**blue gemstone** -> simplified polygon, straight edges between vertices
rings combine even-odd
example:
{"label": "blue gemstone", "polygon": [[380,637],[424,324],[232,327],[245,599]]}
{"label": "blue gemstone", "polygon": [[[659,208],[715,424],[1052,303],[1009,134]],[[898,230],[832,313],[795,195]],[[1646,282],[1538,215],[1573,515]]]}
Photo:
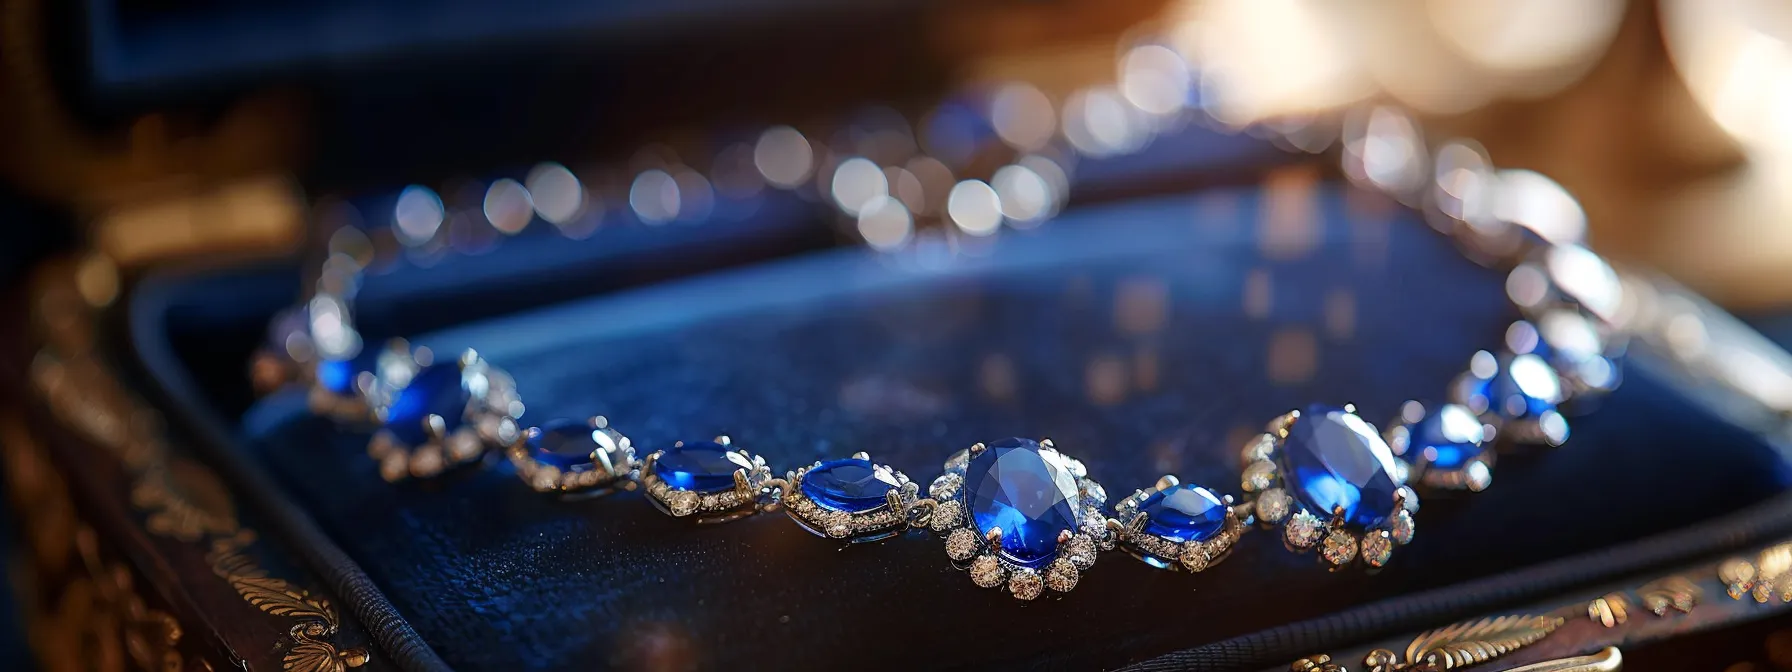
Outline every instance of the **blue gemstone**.
{"label": "blue gemstone", "polygon": [[568,419],[556,419],[540,425],[539,432],[528,438],[527,445],[530,456],[537,462],[556,467],[563,471],[581,472],[592,469],[595,464],[593,457],[598,450],[613,451],[616,447],[608,434],[592,428],[588,422]]}
{"label": "blue gemstone", "polygon": [[802,477],[801,490],[805,497],[828,509],[851,512],[865,512],[886,505],[886,494],[899,487],[894,474],[887,469],[876,468],[869,460],[851,458],[825,462],[807,471]]}
{"label": "blue gemstone", "polygon": [[1205,488],[1190,484],[1182,484],[1168,489],[1152,493],[1140,505],[1139,510],[1147,516],[1144,531],[1177,543],[1188,541],[1205,541],[1219,532],[1225,523],[1227,507],[1215,494]]}
{"label": "blue gemstone", "polygon": [[1467,396],[1472,406],[1482,407],[1508,420],[1535,419],[1555,409],[1563,399],[1562,387],[1556,372],[1538,355],[1525,354],[1513,357],[1502,362],[1498,371],[1492,377],[1473,380]]}
{"label": "blue gemstone", "polygon": [[382,350],[377,348],[365,348],[352,358],[341,360],[326,359],[318,362],[315,371],[316,380],[321,387],[334,394],[346,396],[353,396],[359,392],[356,381],[359,374],[376,370]]}
{"label": "blue gemstone", "polygon": [[429,441],[423,423],[429,415],[438,415],[444,420],[444,433],[452,433],[463,425],[471,396],[462,381],[462,375],[458,361],[429,365],[418,370],[407,385],[395,395],[386,409],[385,428],[406,444],[416,446]]}
{"label": "blue gemstone", "polygon": [[654,474],[674,488],[704,493],[726,491],[735,488],[734,474],[739,469],[752,469],[753,465],[745,458],[721,444],[714,442],[686,442],[681,445],[666,449],[655,459]]}
{"label": "blue gemstone", "polygon": [[1409,455],[1423,456],[1432,466],[1444,469],[1458,469],[1481,455],[1484,450],[1485,426],[1468,408],[1455,404],[1445,404],[1416,423],[1407,426]]}
{"label": "blue gemstone", "polygon": [[1056,451],[1044,451],[1039,443],[1027,439],[1011,438],[992,443],[968,462],[965,477],[965,497],[977,530],[983,533],[992,528],[1001,529],[1000,552],[1007,560],[1026,567],[1041,567],[1055,558],[1061,531],[1077,529],[1080,498],[1076,479]]}
{"label": "blue gemstone", "polygon": [[1280,450],[1280,460],[1284,477],[1297,500],[1315,515],[1325,519],[1341,508],[1346,522],[1367,527],[1379,524],[1394,512],[1395,494],[1400,484],[1395,480],[1395,463],[1391,450],[1373,427],[1354,414],[1341,409],[1315,405],[1302,411]]}

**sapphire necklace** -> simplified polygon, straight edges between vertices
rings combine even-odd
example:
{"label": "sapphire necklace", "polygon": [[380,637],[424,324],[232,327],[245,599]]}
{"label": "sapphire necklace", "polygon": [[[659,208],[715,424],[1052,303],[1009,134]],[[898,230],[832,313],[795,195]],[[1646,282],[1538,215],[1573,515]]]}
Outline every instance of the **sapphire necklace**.
{"label": "sapphire necklace", "polygon": [[[367,449],[387,481],[428,478],[501,454],[529,488],[549,494],[637,490],[666,515],[703,522],[727,521],[776,510],[817,536],[853,543],[886,539],[917,527],[942,536],[947,554],[978,586],[1005,589],[1023,601],[1071,590],[1104,551],[1120,550],[1154,567],[1198,573],[1226,558],[1248,530],[1276,530],[1286,549],[1315,553],[1327,568],[1383,568],[1413,538],[1420,493],[1475,492],[1491,486],[1496,447],[1558,446],[1568,439],[1567,415],[1587,410],[1617,384],[1626,335],[1625,279],[1573,237],[1521,222],[1488,221],[1478,213],[1502,211],[1479,199],[1497,198],[1499,174],[1466,144],[1451,142],[1430,153],[1410,119],[1347,122],[1344,128],[1346,174],[1405,203],[1426,203],[1426,217],[1456,239],[1476,259],[1509,265],[1506,292],[1525,317],[1508,328],[1501,348],[1476,353],[1439,404],[1408,401],[1382,432],[1346,403],[1316,404],[1278,416],[1242,447],[1238,496],[1167,475],[1113,503],[1073,448],[1044,439],[1002,438],[951,453],[925,491],[909,477],[862,452],[781,472],[751,450],[724,437],[642,449],[604,416],[522,425],[523,405],[514,379],[470,350],[448,360],[399,340],[364,349],[351,321],[351,302],[363,265],[355,256],[332,252],[298,321],[278,342],[307,344],[282,364],[307,385],[311,409],[348,425],[377,424]],[[1384,149],[1409,147],[1407,161],[1435,167],[1436,181],[1390,179]],[[1493,188],[1464,190],[1464,173]],[[1368,116],[1400,114],[1380,107]]]}

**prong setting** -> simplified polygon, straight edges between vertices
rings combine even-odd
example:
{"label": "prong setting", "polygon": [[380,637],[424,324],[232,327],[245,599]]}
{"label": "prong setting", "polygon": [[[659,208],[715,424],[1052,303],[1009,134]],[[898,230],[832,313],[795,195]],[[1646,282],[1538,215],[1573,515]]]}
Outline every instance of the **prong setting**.
{"label": "prong setting", "polygon": [[[1073,589],[1083,572],[1092,567],[1100,550],[1112,548],[1117,533],[1109,527],[1116,524],[1101,513],[1106,497],[1104,488],[1089,478],[1082,463],[1060,452],[1048,440],[1036,443],[1040,459],[1047,460],[1075,482],[1075,527],[1059,529],[1052,539],[1056,546],[1049,556],[1023,563],[1003,549],[1007,536],[999,526],[978,527],[973,509],[972,484],[966,475],[971,461],[992,451],[992,445],[978,443],[949,457],[943,472],[928,489],[933,498],[932,528],[945,538],[948,557],[970,572],[973,582],[982,587],[1004,587],[1017,599],[1032,600],[1048,592],[1061,593]],[[1007,450],[1032,442],[1011,439],[1017,443],[998,442],[995,447]]]}

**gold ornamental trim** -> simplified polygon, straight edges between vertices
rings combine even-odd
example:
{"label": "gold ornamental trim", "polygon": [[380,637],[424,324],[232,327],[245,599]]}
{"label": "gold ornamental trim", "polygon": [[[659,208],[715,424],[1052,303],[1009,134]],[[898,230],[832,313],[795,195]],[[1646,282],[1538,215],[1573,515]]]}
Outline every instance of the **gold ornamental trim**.
{"label": "gold ornamental trim", "polygon": [[364,665],[370,656],[363,648],[340,648],[331,640],[339,631],[339,617],[330,601],[269,573],[246,552],[256,541],[257,533],[241,525],[230,489],[211,470],[192,460],[175,454],[166,440],[162,415],[123,384],[93,349],[94,313],[111,301],[84,300],[72,263],[51,267],[40,273],[33,317],[44,344],[31,364],[31,382],[59,421],[112,454],[129,478],[128,497],[145,530],[152,535],[190,544],[207,544],[205,557],[214,575],[228,584],[246,603],[271,616],[292,620],[282,669],[292,672],[341,672]]}

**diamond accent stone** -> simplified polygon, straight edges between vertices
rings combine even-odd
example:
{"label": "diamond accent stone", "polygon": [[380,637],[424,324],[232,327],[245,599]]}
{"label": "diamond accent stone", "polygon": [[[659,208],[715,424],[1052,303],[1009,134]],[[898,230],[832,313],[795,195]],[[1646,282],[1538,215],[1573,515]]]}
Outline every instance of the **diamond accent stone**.
{"label": "diamond accent stone", "polygon": [[987,588],[991,588],[1001,585],[1006,578],[1005,571],[998,560],[992,555],[980,555],[972,563],[970,570],[971,578],[976,585]]}
{"label": "diamond accent stone", "polygon": [[1274,452],[1276,440],[1274,436],[1269,434],[1260,434],[1247,441],[1241,452],[1241,462],[1247,465],[1254,462],[1269,460]]}
{"label": "diamond accent stone", "polygon": [[1258,492],[1274,486],[1276,475],[1276,465],[1272,462],[1262,461],[1252,463],[1245,468],[1241,481],[1241,488],[1247,492]]}
{"label": "diamond accent stone", "polygon": [[1107,494],[1104,487],[1092,480],[1084,478],[1079,481],[1079,489],[1084,499],[1084,503],[1098,506],[1104,504],[1107,500]]}
{"label": "diamond accent stone", "polygon": [[1056,592],[1068,592],[1075,587],[1080,577],[1080,568],[1073,563],[1060,559],[1047,568],[1044,578],[1046,587]]}
{"label": "diamond accent stone", "polygon": [[962,486],[962,476],[957,473],[946,473],[937,478],[929,487],[929,496],[936,500],[943,500],[955,497]]}
{"label": "diamond accent stone", "polygon": [[1097,552],[1096,544],[1089,536],[1078,534],[1061,550],[1067,560],[1075,565],[1076,569],[1087,569],[1095,563]]}
{"label": "diamond accent stone", "polygon": [[1317,544],[1324,533],[1324,524],[1309,512],[1301,511],[1288,520],[1284,529],[1285,541],[1291,546],[1300,550],[1307,550]]}
{"label": "diamond accent stone", "polygon": [[1350,564],[1355,558],[1358,551],[1358,542],[1355,536],[1344,530],[1334,530],[1325,536],[1321,551],[1321,555],[1327,562],[1335,567],[1340,567]]}
{"label": "diamond accent stone", "polygon": [[842,512],[830,512],[824,519],[828,536],[836,539],[845,538],[852,532],[850,516]]}
{"label": "diamond accent stone", "polygon": [[1284,490],[1280,488],[1270,488],[1261,492],[1255,501],[1255,512],[1257,517],[1267,523],[1278,523],[1286,519],[1291,509],[1292,497]]}
{"label": "diamond accent stone", "polygon": [[963,519],[962,504],[956,500],[939,502],[931,516],[930,526],[935,532],[944,533],[959,525]]}
{"label": "diamond accent stone", "polygon": [[1039,574],[1031,570],[1021,570],[1014,573],[1008,583],[1009,590],[1016,598],[1024,600],[1032,600],[1042,595],[1044,584]]}
{"label": "diamond accent stone", "polygon": [[1200,572],[1208,567],[1211,559],[1207,551],[1206,544],[1196,541],[1185,542],[1181,547],[1180,561],[1190,572]]}
{"label": "diamond accent stone", "polygon": [[699,506],[700,498],[696,493],[688,491],[679,491],[672,493],[667,503],[669,508],[674,516],[685,516],[696,512]]}
{"label": "diamond accent stone", "polygon": [[1361,546],[1362,558],[1370,567],[1382,568],[1391,557],[1394,544],[1390,536],[1386,531],[1372,530],[1364,539]]}
{"label": "diamond accent stone", "polygon": [[979,538],[974,532],[965,528],[960,528],[953,531],[946,540],[946,550],[949,557],[957,562],[967,560],[974,556],[979,550]]}
{"label": "diamond accent stone", "polygon": [[1411,542],[1414,534],[1414,522],[1410,512],[1403,510],[1396,513],[1389,522],[1389,531],[1394,542],[1400,545],[1405,545]]}

